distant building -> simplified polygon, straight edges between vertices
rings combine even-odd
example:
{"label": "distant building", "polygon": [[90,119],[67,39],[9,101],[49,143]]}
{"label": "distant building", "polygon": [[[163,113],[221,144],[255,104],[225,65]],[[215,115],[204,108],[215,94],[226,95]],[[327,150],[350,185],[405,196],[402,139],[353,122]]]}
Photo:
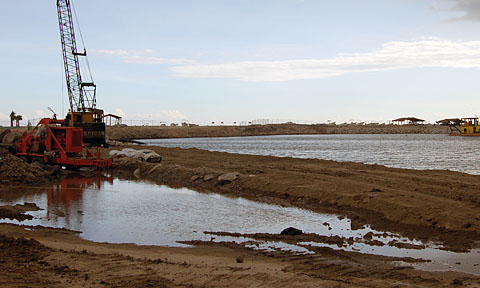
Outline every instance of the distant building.
{"label": "distant building", "polygon": [[122,123],[122,117],[117,115],[113,114],[110,113],[103,116],[104,118],[104,123],[108,126],[120,126]]}
{"label": "distant building", "polygon": [[423,124],[424,121],[425,123],[425,120],[413,117],[403,117],[405,118],[400,118],[392,120],[392,123],[398,125],[414,125]]}
{"label": "distant building", "polygon": [[442,125],[457,125],[457,126],[461,125],[464,121],[464,120],[457,118],[447,118],[449,119],[444,119],[436,121],[437,124]]}

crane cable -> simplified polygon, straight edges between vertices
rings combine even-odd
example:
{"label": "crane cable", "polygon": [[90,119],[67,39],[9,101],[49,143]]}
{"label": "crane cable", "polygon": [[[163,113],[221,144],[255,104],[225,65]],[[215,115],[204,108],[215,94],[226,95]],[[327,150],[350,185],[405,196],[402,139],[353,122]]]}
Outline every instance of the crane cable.
{"label": "crane cable", "polygon": [[[70,1],[72,5],[74,16],[76,21],[75,22],[79,32],[80,38],[85,52],[86,50],[84,42],[83,35],[84,34],[82,34],[78,19],[75,7],[73,3],[73,1]],[[89,63],[88,58],[89,57],[85,56],[85,62],[88,70],[89,75],[88,75],[90,79],[87,80],[90,80],[92,83],[93,81],[93,75],[92,75]]]}

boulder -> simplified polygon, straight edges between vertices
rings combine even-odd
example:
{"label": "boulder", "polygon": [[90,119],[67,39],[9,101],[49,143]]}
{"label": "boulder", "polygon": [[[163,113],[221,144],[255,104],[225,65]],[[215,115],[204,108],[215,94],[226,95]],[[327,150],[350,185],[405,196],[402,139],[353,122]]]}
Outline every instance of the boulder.
{"label": "boulder", "polygon": [[219,176],[218,179],[219,182],[227,182],[229,183],[234,181],[239,178],[239,173],[237,172],[232,172],[230,173],[226,173]]}
{"label": "boulder", "polygon": [[162,157],[158,154],[157,153],[152,151],[153,152],[145,153],[143,155],[143,160],[150,163],[160,163],[162,161]]}
{"label": "boulder", "polygon": [[303,234],[303,231],[299,229],[293,227],[289,227],[285,229],[279,234],[284,235],[288,235],[292,236],[301,235]]}
{"label": "boulder", "polygon": [[141,176],[141,172],[140,168],[137,168],[133,173],[133,174],[136,178],[140,178]]}
{"label": "boulder", "polygon": [[149,170],[148,175],[150,175],[155,172],[155,171],[161,167],[162,167],[162,164],[158,164],[156,165],[152,168]]}
{"label": "boulder", "polygon": [[209,181],[215,178],[215,176],[216,175],[208,174],[204,176],[203,179],[205,181]]}

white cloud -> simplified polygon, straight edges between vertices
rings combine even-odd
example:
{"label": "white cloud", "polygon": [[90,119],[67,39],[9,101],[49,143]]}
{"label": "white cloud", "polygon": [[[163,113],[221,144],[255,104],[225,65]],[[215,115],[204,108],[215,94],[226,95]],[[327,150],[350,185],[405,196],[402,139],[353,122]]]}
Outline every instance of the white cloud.
{"label": "white cloud", "polygon": [[0,112],[0,121],[10,121],[9,115],[5,114]]}
{"label": "white cloud", "polygon": [[135,121],[136,120],[148,120],[167,121],[169,122],[172,121],[176,122],[186,120],[189,118],[187,116],[178,110],[161,110],[154,113],[145,113],[132,115]]}
{"label": "white cloud", "polygon": [[154,51],[150,49],[138,50],[134,50],[116,49],[94,49],[90,50],[92,53],[109,55],[118,56],[124,56],[140,54],[150,54],[154,53]]}
{"label": "white cloud", "polygon": [[164,114],[168,119],[177,120],[183,120],[187,119],[187,116],[179,111],[180,110],[165,110],[160,113]]}
{"label": "white cloud", "polygon": [[48,118],[52,117],[52,113],[50,112],[48,113],[45,111],[37,109],[37,110],[34,111],[34,119]]}
{"label": "white cloud", "polygon": [[124,111],[120,108],[116,108],[115,111],[115,115],[117,115],[121,117],[125,117],[126,115]]}
{"label": "white cloud", "polygon": [[119,56],[124,63],[146,64],[159,65],[163,64],[172,65],[177,65],[190,64],[194,61],[186,59],[168,58],[164,58],[152,56],[149,56],[156,51],[150,49],[138,50],[125,50],[121,49],[103,50],[92,50],[93,53],[100,54],[115,56]]}
{"label": "white cloud", "polygon": [[170,68],[174,76],[188,78],[229,78],[253,82],[297,80],[302,79],[313,79],[344,75],[350,73],[383,71],[410,68],[437,67],[452,68],[480,68],[480,41],[471,41],[467,42],[446,40],[437,38],[429,38],[417,41],[409,42],[396,41],[387,43],[377,50],[365,53],[340,54],[333,58],[317,59],[306,59],[279,61],[249,61],[218,64],[197,64],[176,66]]}
{"label": "white cloud", "polygon": [[129,56],[124,56],[123,58],[123,62],[127,63],[144,64],[150,64],[154,65],[165,64],[177,65],[190,64],[194,62],[192,61],[187,59],[165,58],[155,57],[151,56],[137,55],[133,55]]}

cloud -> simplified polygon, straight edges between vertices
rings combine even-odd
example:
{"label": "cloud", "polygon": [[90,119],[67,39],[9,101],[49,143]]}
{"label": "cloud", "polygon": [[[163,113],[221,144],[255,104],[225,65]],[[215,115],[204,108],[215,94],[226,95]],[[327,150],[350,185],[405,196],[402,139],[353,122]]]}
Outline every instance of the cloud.
{"label": "cloud", "polygon": [[48,112],[41,110],[38,109],[34,111],[34,117],[35,119],[48,118],[52,117],[52,113],[50,112],[46,113]]}
{"label": "cloud", "polygon": [[177,120],[183,120],[187,119],[187,116],[179,111],[180,110],[165,110],[160,113],[164,114],[168,119]]}
{"label": "cloud", "polygon": [[452,7],[442,10],[451,11],[458,11],[466,13],[462,16],[457,18],[450,19],[456,21],[460,20],[473,21],[480,21],[480,1],[476,0],[450,0],[450,2],[454,3]]}
{"label": "cloud", "polygon": [[93,53],[100,54],[115,56],[121,57],[123,62],[126,63],[144,64],[159,65],[163,64],[170,65],[177,65],[190,64],[194,61],[186,59],[168,58],[164,58],[152,56],[149,56],[156,51],[150,49],[138,50],[128,50],[118,49],[106,50],[98,49],[96,50],[92,50]]}
{"label": "cloud", "polygon": [[123,58],[123,62],[127,63],[144,64],[156,65],[163,64],[178,65],[187,64],[193,63],[193,61],[186,59],[164,58],[149,56],[135,55],[131,55],[133,56],[124,56]]}
{"label": "cloud", "polygon": [[186,78],[228,78],[246,81],[258,82],[298,80],[303,79],[316,79],[343,75],[351,73],[384,71],[401,69],[433,67],[454,68],[480,68],[480,41],[472,41],[468,42],[454,41],[436,38],[426,38],[418,41],[408,42],[397,41],[385,43],[380,49],[365,53],[340,54],[333,58],[289,60],[281,61],[248,61],[217,64],[199,64],[175,66],[170,68],[174,76]]}
{"label": "cloud", "polygon": [[9,115],[5,114],[0,112],[0,121],[10,121]]}
{"label": "cloud", "polygon": [[118,56],[125,56],[139,54],[152,54],[154,51],[150,49],[139,50],[135,50],[115,49],[93,49],[89,51],[93,52],[92,53],[109,55]]}
{"label": "cloud", "polygon": [[125,117],[126,115],[124,111],[120,108],[116,108],[115,111],[115,115],[117,115],[121,117]]}
{"label": "cloud", "polygon": [[170,121],[181,121],[186,120],[189,118],[187,116],[178,110],[163,110],[153,113],[147,113],[137,114],[133,115],[135,121],[136,120],[149,120]]}

